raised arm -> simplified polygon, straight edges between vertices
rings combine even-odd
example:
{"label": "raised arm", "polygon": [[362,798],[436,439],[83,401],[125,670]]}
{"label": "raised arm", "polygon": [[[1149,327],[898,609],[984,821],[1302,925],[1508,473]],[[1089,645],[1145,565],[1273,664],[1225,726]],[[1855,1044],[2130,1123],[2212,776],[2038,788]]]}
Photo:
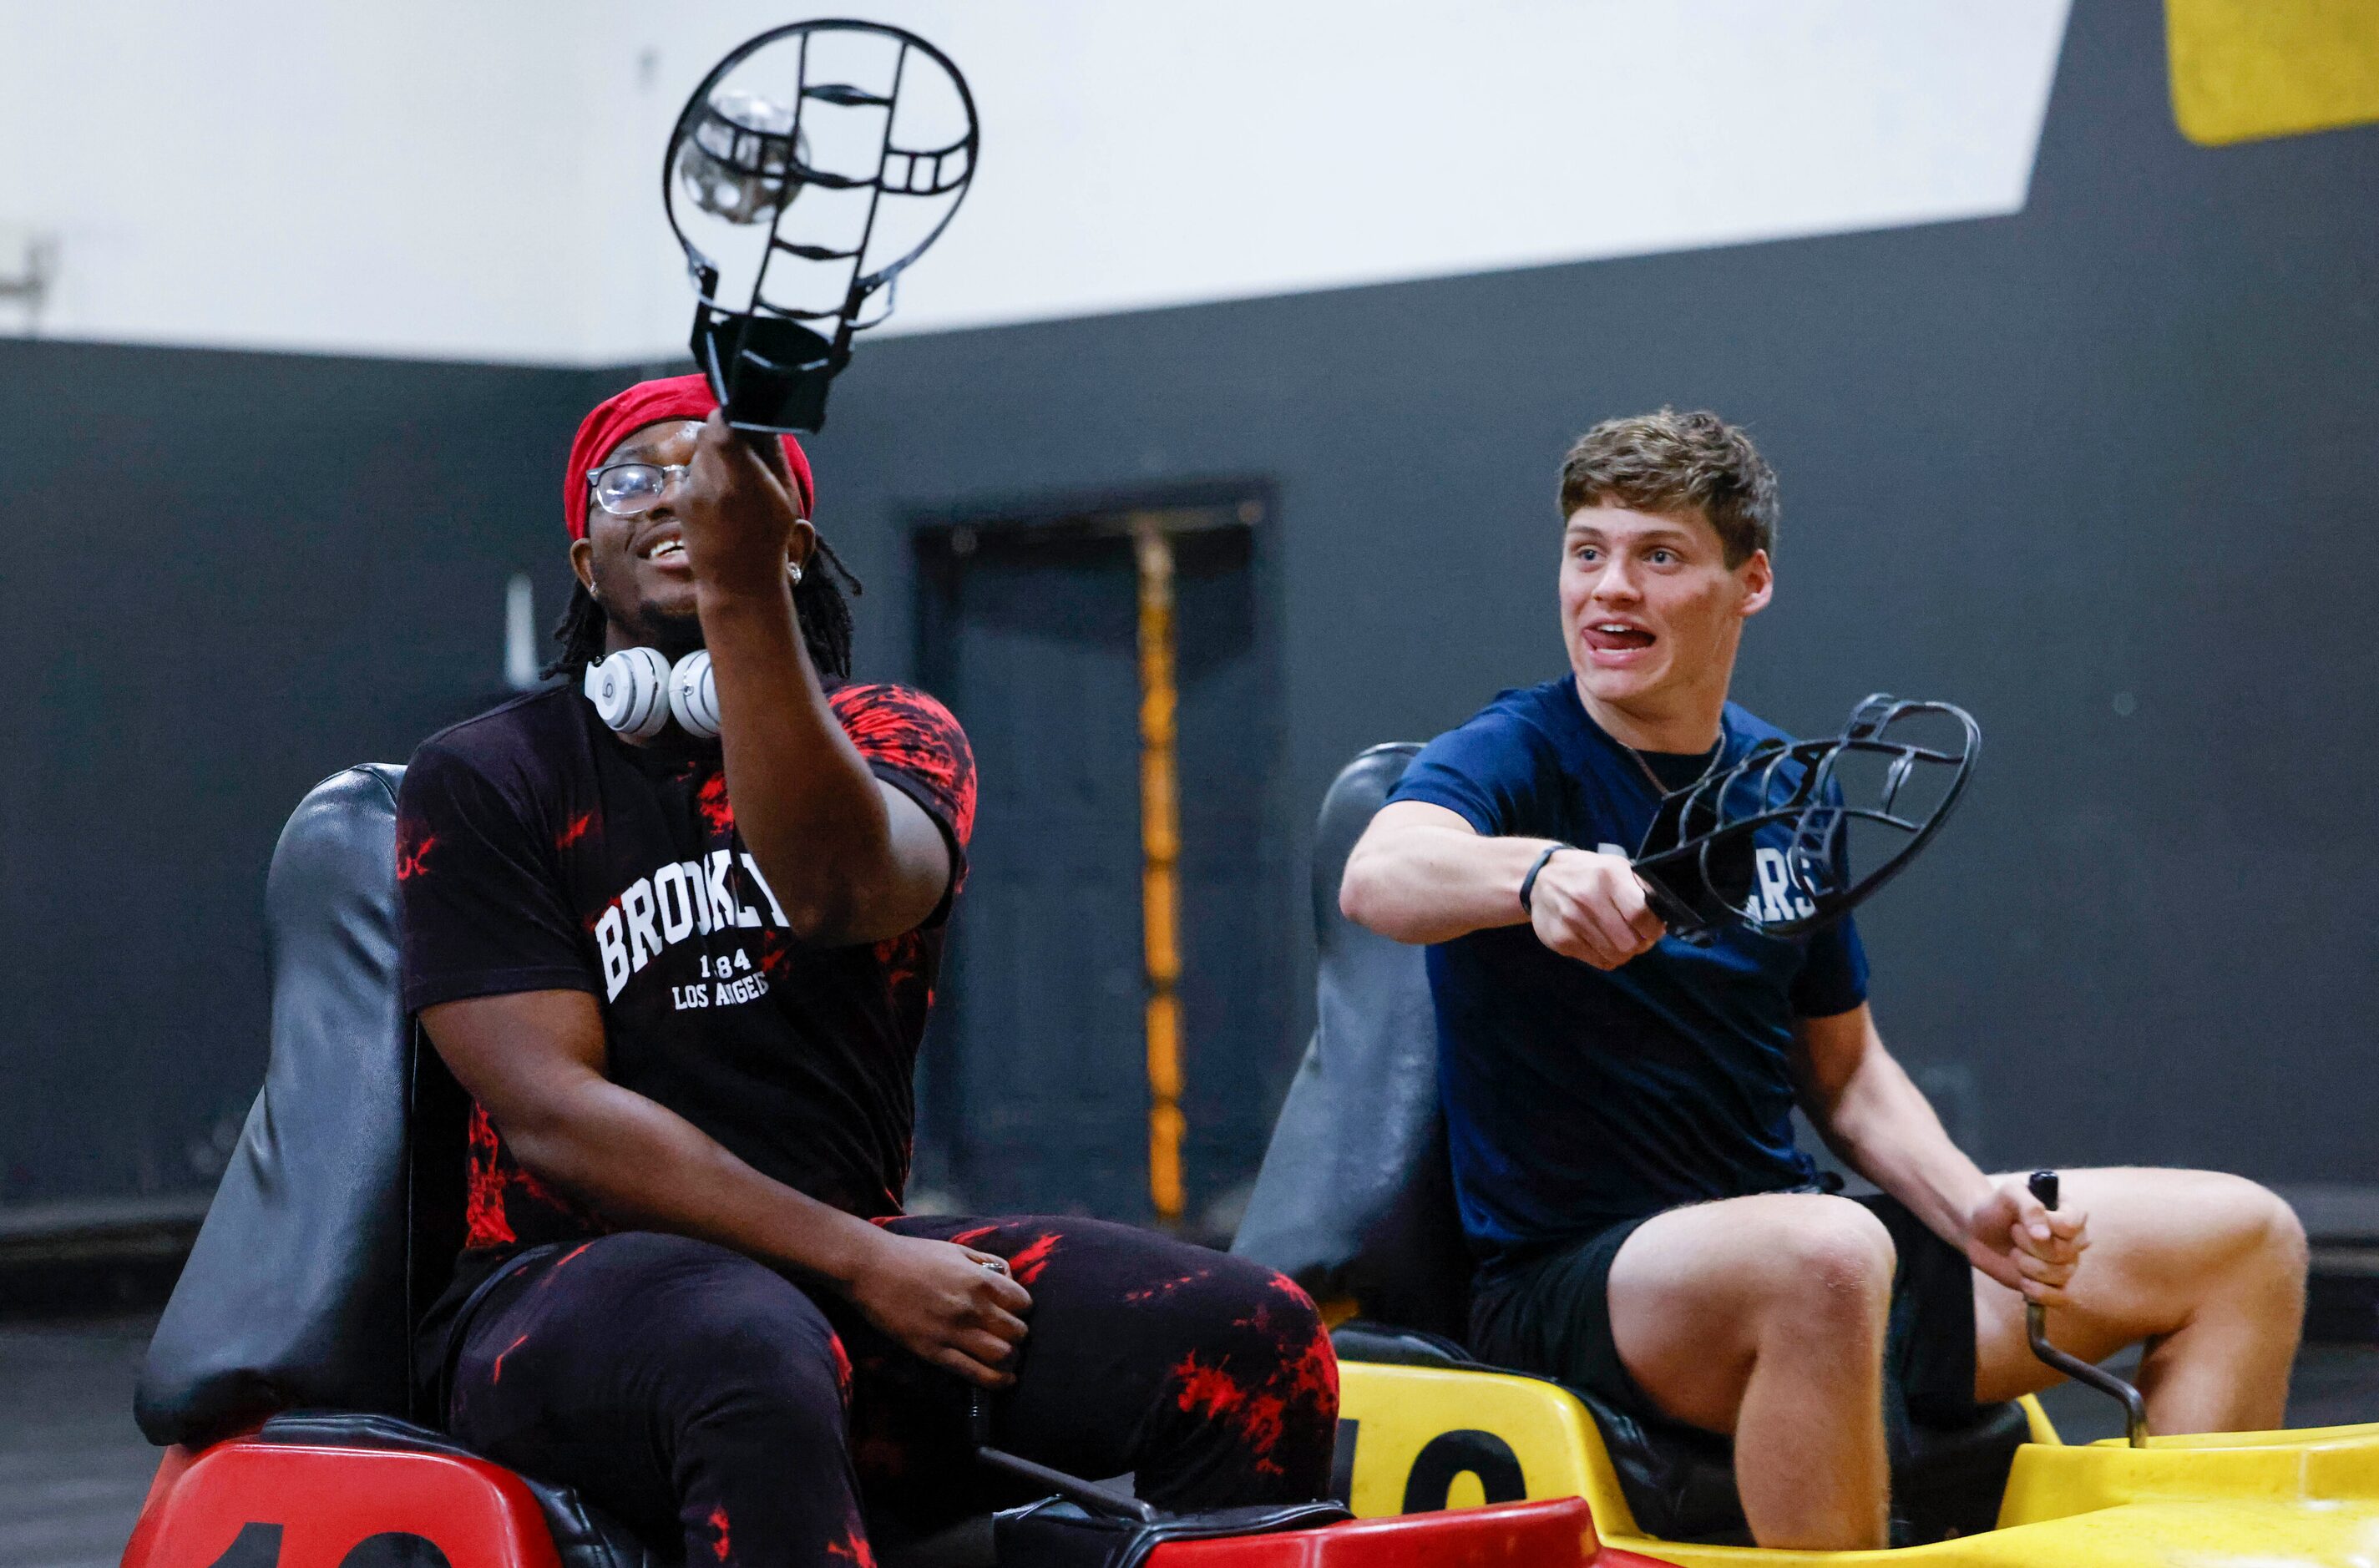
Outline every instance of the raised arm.
{"label": "raised arm", "polygon": [[[1529,923],[1544,946],[1600,969],[1615,969],[1655,945],[1666,929],[1647,906],[1644,887],[1624,860],[1539,838],[1481,836],[1457,813],[1424,801],[1394,801],[1380,808],[1348,858],[1340,890],[1340,908],[1346,917],[1392,940],[1418,945],[1443,942],[1480,930]],[[1522,883],[1548,849],[1554,851],[1537,872],[1527,908],[1519,901]]]}
{"label": "raised arm", "polygon": [[876,1324],[918,1356],[987,1387],[1013,1381],[999,1367],[1024,1334],[1030,1295],[1004,1274],[980,1265],[987,1255],[941,1241],[898,1236],[761,1175],[683,1117],[604,1077],[605,1035],[597,1000],[583,991],[555,989],[448,1002],[423,1009],[419,1019],[446,1064],[495,1123],[513,1154],[531,1173],[618,1224],[696,1237],[729,1248],[846,1297]]}
{"label": "raised arm", "polygon": [[836,718],[803,642],[786,572],[786,558],[809,561],[816,535],[796,508],[783,474],[714,414],[702,431],[680,510],[719,698],[727,786],[739,829],[799,939],[823,947],[868,943],[912,930],[929,916],[947,890],[953,870],[948,846],[928,814],[909,797],[876,778]]}

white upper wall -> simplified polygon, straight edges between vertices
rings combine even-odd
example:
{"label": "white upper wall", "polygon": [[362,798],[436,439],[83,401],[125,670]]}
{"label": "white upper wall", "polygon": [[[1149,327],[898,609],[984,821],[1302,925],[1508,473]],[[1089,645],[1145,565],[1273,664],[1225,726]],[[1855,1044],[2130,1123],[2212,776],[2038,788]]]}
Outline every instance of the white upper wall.
{"label": "white upper wall", "polygon": [[[829,10],[902,23],[940,44],[970,76],[984,130],[983,170],[950,233],[904,280],[896,331],[1068,316],[2008,212],[2023,206],[2068,0],[1210,0],[1154,6],[1074,0],[863,0]],[[0,127],[0,275],[16,270],[13,235],[56,234],[59,272],[41,324],[43,336],[574,364],[617,363],[682,352],[691,297],[658,203],[658,165],[669,126],[703,71],[741,38],[802,13],[746,0],[673,6],[611,0],[414,0],[403,6],[297,5],[294,0],[120,0],[93,6],[0,6],[0,56],[12,66]],[[0,332],[17,329],[23,312],[0,301]]]}
{"label": "white upper wall", "polygon": [[[598,320],[583,216],[600,171],[586,154],[592,76],[604,45],[560,25],[568,6],[410,0],[405,6],[306,5],[288,0],[105,0],[79,6],[12,0],[0,5],[0,54],[9,78],[0,96],[0,231],[30,227],[59,236],[58,274],[40,326],[44,336],[564,362],[605,353],[622,335]],[[16,270],[14,247],[0,250],[0,273]],[[0,303],[0,331],[22,319]]]}

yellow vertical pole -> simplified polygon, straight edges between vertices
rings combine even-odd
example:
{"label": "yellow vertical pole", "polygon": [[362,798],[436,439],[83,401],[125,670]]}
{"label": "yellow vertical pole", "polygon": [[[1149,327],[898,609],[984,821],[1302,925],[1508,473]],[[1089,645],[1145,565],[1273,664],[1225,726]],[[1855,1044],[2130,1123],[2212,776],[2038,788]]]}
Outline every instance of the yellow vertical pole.
{"label": "yellow vertical pole", "polygon": [[1145,1016],[1145,1042],[1150,1096],[1149,1186],[1153,1207],[1162,1223],[1177,1225],[1185,1205],[1181,1151],[1187,1123],[1179,1105],[1183,1082],[1179,1000],[1178,881],[1179,836],[1177,772],[1173,548],[1160,518],[1142,513],[1132,520],[1137,572],[1141,704],[1140,716],[1144,948],[1148,990]]}

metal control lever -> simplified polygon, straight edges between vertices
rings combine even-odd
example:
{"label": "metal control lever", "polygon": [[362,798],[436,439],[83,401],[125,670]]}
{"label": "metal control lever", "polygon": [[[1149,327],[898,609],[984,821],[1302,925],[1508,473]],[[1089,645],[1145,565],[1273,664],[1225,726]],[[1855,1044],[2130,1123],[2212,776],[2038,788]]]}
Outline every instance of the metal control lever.
{"label": "metal control lever", "polygon": [[[2125,1411],[2127,1439],[2131,1447],[2145,1448],[2149,1434],[2143,1397],[2133,1385],[2099,1367],[2060,1350],[2047,1340],[2044,1306],[2035,1301],[2026,1300],[2026,1324],[2028,1343],[2034,1356],[2051,1368],[2120,1402]],[[2051,1170],[2035,1171],[2027,1180],[2030,1191],[2047,1210],[2058,1210],[2060,1196],[2059,1174]]]}
{"label": "metal control lever", "polygon": [[1088,1512],[1143,1523],[1154,1522],[1164,1516],[1153,1504],[992,1447],[992,1417],[990,1394],[980,1387],[970,1388],[968,1413],[969,1439],[978,1463],[1047,1489]]}

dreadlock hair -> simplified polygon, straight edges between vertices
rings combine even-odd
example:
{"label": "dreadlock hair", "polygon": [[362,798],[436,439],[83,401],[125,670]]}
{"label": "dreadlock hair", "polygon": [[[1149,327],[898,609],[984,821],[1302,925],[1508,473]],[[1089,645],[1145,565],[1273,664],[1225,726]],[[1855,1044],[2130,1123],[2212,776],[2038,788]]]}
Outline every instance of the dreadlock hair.
{"label": "dreadlock hair", "polygon": [[[793,590],[793,601],[805,647],[820,678],[830,682],[850,679],[853,622],[848,597],[863,593],[863,585],[820,536],[808,568]],[[608,616],[583,583],[578,583],[553,634],[562,650],[539,673],[546,678],[562,674],[576,681],[587,665],[604,657]]]}

